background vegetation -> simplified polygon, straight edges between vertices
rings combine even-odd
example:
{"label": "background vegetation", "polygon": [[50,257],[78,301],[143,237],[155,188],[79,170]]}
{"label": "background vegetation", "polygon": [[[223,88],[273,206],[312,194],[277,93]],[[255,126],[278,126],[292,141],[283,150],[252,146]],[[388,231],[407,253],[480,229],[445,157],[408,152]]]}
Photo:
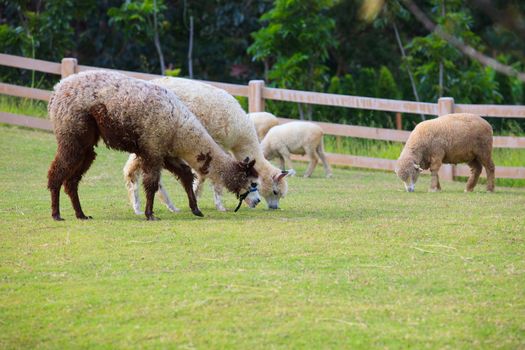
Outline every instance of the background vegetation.
{"label": "background vegetation", "polygon": [[[76,57],[82,64],[113,68],[179,75],[218,81],[246,83],[249,79],[263,78],[272,86],[355,95],[413,100],[435,102],[439,96],[453,96],[458,103],[488,103],[525,104],[525,90],[520,80],[499,74],[467,58],[439,37],[426,31],[399,0],[239,0],[235,1],[95,0],[78,1],[68,0],[0,0],[0,52],[57,61],[66,56]],[[446,31],[480,51],[521,71],[525,70],[523,30],[525,2],[494,0],[488,2],[492,10],[480,5],[481,1],[437,0],[423,0],[417,2],[422,10]],[[278,115],[353,124],[393,127],[393,117],[387,113],[270,102],[267,108]],[[49,87],[55,82],[46,75],[0,68],[0,80]],[[498,132],[522,133],[525,121],[498,119],[491,121]],[[421,116],[405,116],[403,128],[410,129],[421,120]],[[409,72],[414,77],[414,86],[410,83]],[[190,49],[190,32],[194,37]]]}

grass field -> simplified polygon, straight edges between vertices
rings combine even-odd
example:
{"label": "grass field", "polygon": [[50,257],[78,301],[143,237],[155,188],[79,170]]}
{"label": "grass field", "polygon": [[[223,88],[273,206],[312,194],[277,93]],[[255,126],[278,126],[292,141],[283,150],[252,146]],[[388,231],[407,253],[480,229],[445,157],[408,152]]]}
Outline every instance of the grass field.
{"label": "grass field", "polygon": [[[190,214],[182,188],[166,176],[165,183],[182,213],[171,214],[157,201],[155,209],[162,221],[148,222],[131,212],[121,173],[127,155],[98,147],[98,157],[79,188],[84,211],[95,218],[87,222],[75,220],[68,197],[62,194],[62,212],[65,222],[56,223],[50,217],[50,200],[46,185],[46,173],[56,148],[53,134],[0,125],[0,349],[145,348],[215,349],[220,348],[361,348],[418,349],[525,348],[525,189],[500,187],[492,195],[479,186],[474,193],[463,193],[464,184],[445,182],[441,193],[428,193],[429,176],[422,176],[414,193],[406,193],[393,173],[335,168],[333,179],[325,179],[319,166],[312,179],[290,178],[290,194],[281,202],[282,210],[270,211],[261,206],[252,210],[244,207],[237,213],[215,211],[209,187],[199,204],[206,217],[198,218]],[[226,207],[233,208],[236,202],[232,195],[225,195]],[[299,175],[306,168],[300,164]]]}

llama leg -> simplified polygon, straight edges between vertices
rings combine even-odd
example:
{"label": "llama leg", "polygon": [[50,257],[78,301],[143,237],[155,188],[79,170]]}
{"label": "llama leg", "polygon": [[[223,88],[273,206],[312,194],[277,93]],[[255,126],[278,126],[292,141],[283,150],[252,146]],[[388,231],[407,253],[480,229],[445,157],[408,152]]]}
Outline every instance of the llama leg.
{"label": "llama leg", "polygon": [[310,148],[306,148],[305,151],[306,155],[309,157],[310,161],[307,169],[304,175],[305,178],[310,177],[314,170],[318,162],[318,159],[316,154],[315,151]]}
{"label": "llama leg", "polygon": [[139,191],[141,171],[141,161],[136,154],[130,154],[130,155],[123,169],[126,186],[128,193],[128,197],[132,205],[135,214],[140,215],[144,214],[141,210]]}
{"label": "llama leg", "polygon": [[220,186],[212,183],[214,195],[214,200],[216,208],[219,211],[225,212],[227,211],[222,202],[222,196],[223,188]]}
{"label": "llama leg", "polygon": [[197,174],[197,175],[194,179],[193,186],[193,190],[195,194],[196,198],[200,198],[202,195],[203,189],[204,187],[203,186],[206,179],[205,177],[199,174]]}
{"label": "llama leg", "polygon": [[[144,164],[143,169],[144,174],[143,179],[143,183],[146,194],[146,198],[145,215],[147,220],[157,220],[153,212],[153,208],[155,193],[158,191],[159,187],[160,174],[161,168],[157,165]],[[159,164],[158,162],[153,164]]]}
{"label": "llama leg", "polygon": [[52,218],[58,221],[62,221],[59,205],[60,189],[63,183],[74,175],[76,169],[80,167],[82,163],[82,159],[79,159],[78,154],[79,153],[69,147],[64,147],[59,144],[55,158],[52,162],[48,171],[48,188],[51,193],[51,198]]}
{"label": "llama leg", "polygon": [[180,208],[179,210],[172,202],[166,190],[161,181],[159,181],[159,190],[158,192],[161,200],[171,212],[180,212]]}
{"label": "llama leg", "polygon": [[78,185],[82,178],[84,174],[90,167],[96,157],[96,154],[92,148],[84,152],[86,153],[81,158],[82,162],[78,168],[75,171],[70,178],[66,179],[64,183],[64,190],[69,196],[71,200],[77,218],[84,220],[93,218],[90,216],[86,216],[83,211],[79,200],[78,191]]}
{"label": "llama leg", "polygon": [[482,170],[482,166],[479,160],[475,159],[469,162],[468,161],[469,168],[470,166],[471,173],[466,185],[465,192],[472,192],[477,183]]}
{"label": "llama leg", "polygon": [[491,156],[490,155],[481,159],[481,162],[485,168],[487,175],[487,191],[492,192],[494,192],[495,184],[495,166]]}
{"label": "llama leg", "polygon": [[324,170],[327,178],[330,178],[332,175],[332,171],[330,166],[328,162],[324,153],[324,149],[322,141],[316,148],[316,152],[323,164]]}
{"label": "llama leg", "polygon": [[193,187],[194,175],[190,167],[181,160],[179,159],[171,158],[169,159],[165,159],[165,168],[179,178],[187,194],[188,199],[190,208],[193,214],[197,216],[204,216],[198,207],[197,200]]}

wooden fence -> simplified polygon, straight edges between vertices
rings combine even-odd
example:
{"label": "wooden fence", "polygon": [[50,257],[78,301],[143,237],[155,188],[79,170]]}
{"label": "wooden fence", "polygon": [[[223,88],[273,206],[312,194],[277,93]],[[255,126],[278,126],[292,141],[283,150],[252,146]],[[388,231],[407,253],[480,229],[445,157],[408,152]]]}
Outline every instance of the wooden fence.
{"label": "wooden fence", "polygon": [[[440,98],[437,103],[425,103],[364,97],[300,91],[265,87],[264,81],[254,80],[247,85],[241,85],[207,81],[206,83],[223,89],[236,96],[248,97],[249,112],[264,111],[265,99],[302,103],[392,112],[434,115],[438,116],[455,112],[477,113],[484,116],[510,118],[525,118],[525,106],[483,105],[455,104],[453,98],[448,97]],[[59,75],[63,78],[74,73],[103,68],[79,65],[75,58],[64,58],[61,63],[52,62],[4,54],[0,54],[0,65]],[[326,134],[345,137],[351,137],[400,142],[406,141],[410,133],[407,131],[318,122]],[[327,153],[327,158],[331,164],[385,170],[394,170],[395,160]],[[46,90],[24,87],[0,82],[0,94],[48,101],[51,93]],[[45,119],[0,112],[0,123],[5,123],[52,131],[51,123]],[[501,148],[525,148],[525,137],[509,137],[495,136],[494,147]],[[451,180],[456,176],[468,176],[471,170],[466,166],[443,165],[440,172],[441,179]],[[508,167],[496,166],[496,176],[502,178],[525,179],[525,167]],[[137,72],[119,71],[130,76],[150,81],[161,76]],[[282,123],[291,121],[291,119],[279,118]],[[294,158],[303,160],[304,156]]]}

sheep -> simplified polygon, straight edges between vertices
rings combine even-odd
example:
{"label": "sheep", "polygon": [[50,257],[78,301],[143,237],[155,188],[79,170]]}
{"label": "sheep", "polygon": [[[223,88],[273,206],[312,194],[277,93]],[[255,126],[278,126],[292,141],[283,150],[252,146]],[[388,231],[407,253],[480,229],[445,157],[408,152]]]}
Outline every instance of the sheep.
{"label": "sheep", "polygon": [[270,113],[266,112],[254,112],[248,114],[254,123],[259,141],[260,143],[269,130],[273,127],[279,125],[279,121],[277,117]]}
{"label": "sheep", "polygon": [[[226,150],[231,151],[236,159],[243,159],[247,156],[253,157],[256,161],[254,168],[260,175],[259,193],[264,197],[269,209],[277,209],[281,198],[287,194],[287,184],[286,177],[293,175],[293,172],[282,171],[271,164],[263,156],[253,123],[235,98],[222,89],[214,87],[208,84],[184,78],[163,77],[159,79],[151,80],[154,84],[164,87],[175,93],[182,102],[192,111],[216,142]],[[136,166],[136,158],[131,154],[124,168],[124,175],[129,194],[135,213],[139,214],[138,179],[140,175],[140,166]],[[214,199],[216,208],[221,211],[225,211],[221,197],[222,189],[218,182],[211,179],[214,186]],[[171,211],[178,210],[170,201],[161,183],[160,188],[161,198]],[[196,195],[200,195],[205,177],[201,176],[197,180],[195,188]]]}
{"label": "sheep", "polygon": [[78,219],[92,219],[82,211],[78,195],[78,185],[83,175],[90,167],[96,156],[94,148],[101,137],[108,148],[135,153],[140,159],[144,177],[143,182],[146,193],[145,215],[147,220],[156,220],[153,211],[153,198],[159,186],[160,171],[164,167],[180,179],[186,191],[192,213],[202,217],[192,186],[194,177],[190,166],[224,186],[233,193],[244,196],[255,188],[258,175],[254,168],[255,160],[242,162],[234,160],[218,146],[197,119],[178,99],[172,92],[160,86],[109,71],[88,71],[65,78],[55,86],[48,107],[48,112],[53,124],[58,147],[48,172],[48,188],[51,193],[52,218],[56,220],[63,220],[60,214],[59,205],[60,188],[64,184],[65,191],[69,196]]}
{"label": "sheep", "polygon": [[323,136],[323,131],[320,126],[310,122],[299,121],[295,121],[276,126],[270,129],[262,141],[261,145],[263,149],[264,156],[268,159],[279,158],[281,163],[281,167],[291,168],[292,164],[290,158],[290,154],[298,154],[302,155],[306,154],[309,158],[310,162],[306,171],[303,177],[310,177],[318,162],[318,156],[323,164],[327,179],[332,176],[332,171],[327,161],[324,153]]}
{"label": "sheep", "polygon": [[493,131],[491,125],[478,115],[465,113],[444,115],[438,118],[419,123],[411,133],[397,161],[395,171],[398,177],[404,182],[406,191],[413,192],[418,177],[421,171],[430,168],[431,174],[431,180],[430,191],[440,191],[441,187],[439,182],[438,171],[443,163],[454,164],[467,162],[471,169],[471,174],[467,182],[465,192],[473,191],[482,170],[483,165],[487,171],[487,191],[494,192],[495,167],[492,158]]}

